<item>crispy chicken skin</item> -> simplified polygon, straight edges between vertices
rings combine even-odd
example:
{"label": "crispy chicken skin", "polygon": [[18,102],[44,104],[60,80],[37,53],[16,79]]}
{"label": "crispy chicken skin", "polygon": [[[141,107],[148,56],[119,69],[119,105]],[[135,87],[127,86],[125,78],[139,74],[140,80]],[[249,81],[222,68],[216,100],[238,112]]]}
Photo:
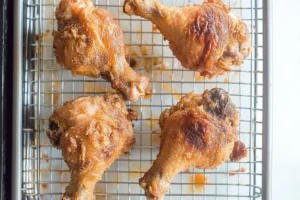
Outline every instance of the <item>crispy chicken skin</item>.
{"label": "crispy chicken skin", "polygon": [[124,95],[125,99],[136,101],[139,97],[144,95],[146,87],[148,83],[148,78],[138,74],[132,70],[126,60],[123,37],[123,33],[121,28],[110,13],[103,9],[96,9],[91,0],[61,0],[56,10],[55,14],[58,21],[58,30],[54,34],[54,53],[59,64],[72,71],[73,76],[82,75],[96,78],[100,76],[111,82],[113,88]]}
{"label": "crispy chicken skin", "polygon": [[180,7],[165,6],[159,3],[155,0],[125,0],[123,8],[125,13],[129,15],[137,15],[149,20],[156,25],[166,40],[168,40],[170,48],[173,53],[185,68],[195,71],[199,71],[202,76],[212,77],[230,71],[232,65],[237,66],[241,65],[246,57],[250,54],[251,46],[249,31],[245,23],[231,13],[229,8],[219,0],[206,0],[203,4],[199,5]]}
{"label": "crispy chicken skin", "polygon": [[159,123],[162,130],[162,134],[159,154],[154,162],[152,167],[146,172],[139,182],[140,186],[145,189],[145,193],[148,199],[155,200],[162,200],[174,176],[184,169],[193,166],[204,169],[210,169],[215,168],[228,159],[232,154],[235,161],[246,156],[247,152],[242,142],[238,142],[240,148],[234,148],[236,142],[238,138],[237,126],[239,125],[239,114],[236,110],[235,106],[231,101],[230,97],[223,89],[215,88],[211,90],[207,90],[202,94],[189,93],[176,105],[162,112]]}
{"label": "crispy chicken skin", "polygon": [[135,141],[133,130],[132,120],[136,118],[136,113],[131,110],[127,110],[125,105],[121,98],[117,95],[109,95],[107,94],[103,96],[87,97],[80,97],[74,100],[67,102],[61,107],[54,111],[49,120],[49,129],[47,133],[52,145],[62,150],[62,155],[70,170],[71,174],[71,179],[62,198],[64,200],[89,200],[94,199],[93,192],[96,182],[100,180],[103,173],[121,154],[127,151],[134,145]]}

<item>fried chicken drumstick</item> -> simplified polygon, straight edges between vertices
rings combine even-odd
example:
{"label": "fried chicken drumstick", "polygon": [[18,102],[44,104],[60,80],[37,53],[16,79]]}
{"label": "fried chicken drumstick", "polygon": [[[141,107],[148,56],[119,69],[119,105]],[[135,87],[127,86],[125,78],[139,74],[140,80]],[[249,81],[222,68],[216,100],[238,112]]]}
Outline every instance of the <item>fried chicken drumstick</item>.
{"label": "fried chicken drumstick", "polygon": [[127,110],[125,105],[121,98],[117,95],[105,95],[102,97],[80,97],[74,100],[67,102],[53,113],[49,120],[49,130],[46,132],[53,146],[61,149],[62,155],[70,170],[71,174],[71,179],[62,198],[64,200],[90,200],[94,199],[93,192],[96,183],[100,180],[103,173],[121,154],[129,150],[135,142],[135,138],[133,132],[132,120],[136,118],[136,113],[131,110]]}
{"label": "fried chicken drumstick", "polygon": [[235,106],[231,101],[230,97],[223,89],[215,88],[211,90],[207,90],[202,94],[189,93],[176,105],[166,110],[161,114],[159,122],[162,131],[160,151],[152,166],[139,181],[140,186],[145,189],[145,193],[148,199],[153,200],[162,200],[174,176],[184,169],[193,166],[203,169],[212,169],[221,164],[229,158],[236,161],[246,156],[247,152],[243,143],[237,140],[238,136],[237,126],[239,125],[239,114],[236,110]]}
{"label": "fried chicken drumstick", "polygon": [[195,71],[199,71],[202,76],[211,77],[229,72],[232,65],[237,66],[241,65],[246,57],[250,54],[251,46],[248,29],[245,23],[231,13],[229,8],[219,0],[206,0],[203,4],[199,5],[180,7],[165,6],[159,3],[155,0],[125,0],[123,8],[124,12],[130,15],[137,15],[149,20],[156,25],[166,40],[168,40],[170,48],[173,53],[185,68]]}
{"label": "fried chicken drumstick", "polygon": [[58,31],[54,32],[54,53],[59,64],[72,71],[72,75],[83,75],[96,78],[100,76],[111,82],[113,88],[124,95],[125,99],[136,101],[139,97],[144,95],[146,87],[148,83],[148,78],[142,75],[138,75],[135,71],[131,69],[125,58],[125,53],[123,35],[121,28],[110,13],[103,9],[96,9],[91,0],[61,0],[56,10],[55,16],[58,21]]}

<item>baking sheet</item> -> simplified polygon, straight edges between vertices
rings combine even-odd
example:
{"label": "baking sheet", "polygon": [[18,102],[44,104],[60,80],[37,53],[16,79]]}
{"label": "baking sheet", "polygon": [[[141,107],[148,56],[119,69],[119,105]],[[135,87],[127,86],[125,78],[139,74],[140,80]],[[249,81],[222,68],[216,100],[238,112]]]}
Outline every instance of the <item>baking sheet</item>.
{"label": "baking sheet", "polygon": [[[240,113],[241,124],[239,128],[240,138],[249,149],[249,156],[239,162],[227,162],[212,170],[202,170],[194,168],[185,169],[175,177],[165,198],[174,200],[205,199],[248,199],[260,196],[261,176],[261,166],[262,82],[262,42],[261,1],[239,0],[223,1],[232,8],[232,12],[241,17],[248,26],[251,33],[253,48],[252,54],[241,67],[233,67],[231,73],[211,79],[203,78],[197,73],[184,69],[173,55],[168,46],[168,41],[164,41],[162,36],[152,23],[137,16],[128,17],[122,10],[123,1],[115,0],[94,1],[96,6],[106,9],[112,13],[123,29],[128,61],[136,71],[149,77],[150,81],[148,90],[150,94],[136,102],[127,102],[128,107],[138,112],[138,120],[134,122],[136,144],[129,152],[119,157],[103,175],[103,180],[97,183],[95,190],[96,199],[145,199],[143,190],[138,184],[138,180],[149,168],[158,153],[160,130],[158,124],[159,115],[165,109],[177,103],[183,95],[191,91],[201,93],[206,89],[217,87],[222,88],[229,92]],[[24,134],[23,193],[29,199],[60,199],[69,180],[70,176],[68,169],[61,156],[61,152],[51,146],[46,134],[48,126],[48,119],[52,112],[66,101],[82,96],[101,95],[106,92],[113,93],[109,83],[100,78],[96,79],[81,76],[73,77],[70,71],[64,69],[56,63],[53,53],[53,38],[52,31],[56,29],[56,21],[54,17],[55,8],[59,0],[45,0],[35,1],[27,1],[26,8],[27,15],[26,28],[26,35],[25,98]],[[192,2],[177,0],[166,0],[162,2],[167,5],[183,6]]]}

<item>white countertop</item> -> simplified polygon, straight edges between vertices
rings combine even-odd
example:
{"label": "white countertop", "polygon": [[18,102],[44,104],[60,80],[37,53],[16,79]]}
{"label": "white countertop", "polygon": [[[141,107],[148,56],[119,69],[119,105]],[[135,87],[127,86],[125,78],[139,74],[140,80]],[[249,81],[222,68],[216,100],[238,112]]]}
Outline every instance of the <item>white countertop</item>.
{"label": "white countertop", "polygon": [[273,0],[273,86],[273,171],[273,196],[272,200],[299,200],[300,198],[300,142],[300,27],[299,23],[300,15],[300,0]]}

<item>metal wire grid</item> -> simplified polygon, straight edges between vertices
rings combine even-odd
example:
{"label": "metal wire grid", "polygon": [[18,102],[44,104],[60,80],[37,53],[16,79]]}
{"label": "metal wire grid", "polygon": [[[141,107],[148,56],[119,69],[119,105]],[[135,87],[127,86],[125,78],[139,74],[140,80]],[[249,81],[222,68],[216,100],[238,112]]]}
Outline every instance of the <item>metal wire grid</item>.
{"label": "metal wire grid", "polygon": [[[262,0],[230,0],[224,2],[232,8],[232,12],[239,16],[248,24],[251,31],[253,50],[251,57],[245,61],[243,66],[235,68],[229,74],[212,79],[200,78],[199,74],[184,69],[170,51],[167,42],[150,22],[135,16],[129,17],[122,12],[123,0],[95,0],[95,5],[111,12],[122,27],[129,61],[134,61],[136,71],[149,77],[153,94],[134,102],[127,102],[127,105],[139,113],[138,120],[134,122],[135,128],[136,144],[128,153],[123,155],[104,173],[102,181],[96,185],[95,194],[96,199],[145,199],[144,192],[138,185],[138,180],[151,165],[158,152],[160,130],[158,126],[158,117],[163,110],[177,103],[181,96],[191,91],[201,93],[206,89],[220,87],[229,92],[240,113],[241,122],[240,129],[240,139],[247,145],[249,152],[249,157],[237,163],[227,162],[213,170],[186,169],[176,176],[165,199],[196,199],[200,198],[208,200],[215,199],[260,199],[261,194],[262,160],[262,76],[263,72],[262,65],[263,61],[262,54]],[[23,194],[26,199],[60,199],[69,180],[70,176],[68,169],[61,156],[61,152],[51,146],[46,135],[49,115],[64,102],[83,95],[100,95],[106,92],[113,92],[110,88],[110,84],[101,79],[93,79],[81,76],[73,77],[69,71],[65,70],[57,64],[53,55],[52,30],[56,30],[56,21],[54,17],[54,12],[59,0],[27,0],[25,4],[26,18],[25,22],[24,79],[24,87],[23,146]],[[190,3],[182,0],[165,0],[161,3],[169,5],[181,6]],[[235,176],[229,176],[228,172],[243,168],[246,172],[232,172]],[[203,180],[199,183],[199,175]]]}

